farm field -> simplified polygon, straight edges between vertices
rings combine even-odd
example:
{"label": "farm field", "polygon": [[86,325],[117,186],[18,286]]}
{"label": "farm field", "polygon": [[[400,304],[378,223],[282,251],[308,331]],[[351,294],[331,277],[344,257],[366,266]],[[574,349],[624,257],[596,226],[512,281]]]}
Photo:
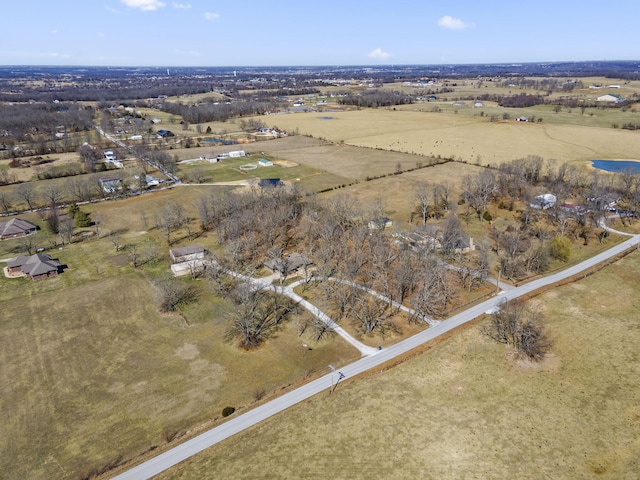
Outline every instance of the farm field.
{"label": "farm field", "polygon": [[[245,433],[212,448],[160,476],[164,479],[201,478],[423,478],[578,478],[635,479],[640,465],[640,395],[636,383],[640,337],[636,300],[640,294],[636,279],[640,258],[636,252],[580,282],[552,290],[533,300],[547,316],[548,334],[553,343],[551,355],[540,365],[516,362],[504,346],[494,343],[481,333],[483,322],[478,322],[395,367],[341,386],[331,395],[318,396]],[[606,285],[617,285],[616,289],[602,288]]]}
{"label": "farm field", "polygon": [[452,158],[483,165],[494,165],[530,155],[588,166],[591,159],[637,159],[640,148],[640,137],[636,132],[605,127],[590,127],[568,124],[518,122],[514,120],[491,122],[485,117],[443,112],[423,112],[381,109],[331,112],[332,120],[320,119],[330,114],[314,112],[262,117],[271,126],[287,130],[297,128],[301,134],[329,140],[337,143],[425,156]]}
{"label": "farm field", "polygon": [[[299,134],[268,141],[218,146],[185,137],[216,137],[240,130],[240,121],[179,125],[179,117],[147,107],[143,113],[163,119],[153,128],[172,128],[177,137],[169,142],[154,138],[152,142],[178,162],[243,149],[249,157],[177,165],[177,173],[184,184],[134,197],[81,205],[100,224],[83,229],[76,243],[60,246],[60,236],[46,232],[46,211],[19,215],[41,226],[34,244],[69,266],[61,276],[41,282],[0,277],[0,409],[7,420],[0,429],[0,478],[82,478],[135,455],[145,455],[219,422],[223,407],[233,406],[242,411],[335,366],[352,362],[359,354],[335,335],[318,343],[295,328],[304,311],[285,324],[258,350],[246,352],[224,339],[231,307],[205,280],[181,279],[199,292],[199,301],[182,307],[179,314],[161,314],[156,307],[158,292],[154,282],[169,272],[168,239],[172,247],[199,243],[212,252],[222,248],[213,232],[199,232],[197,207],[201,195],[226,192],[246,180],[277,177],[325,200],[342,194],[354,198],[372,214],[384,214],[394,221],[387,234],[411,228],[418,184],[449,183],[451,206],[459,202],[461,178],[530,154],[590,169],[590,159],[640,159],[639,132],[611,128],[611,123],[637,122],[634,109],[561,109],[556,113],[551,105],[507,110],[490,101],[479,108],[452,105],[456,96],[505,91],[489,83],[479,89],[472,82],[438,100],[388,108],[312,112],[254,117],[258,122]],[[638,359],[637,280],[640,259],[634,254],[582,281],[550,292],[533,301],[547,313],[554,350],[541,366],[516,363],[508,351],[483,337],[481,321],[441,341],[397,367],[342,386],[335,395],[313,399],[165,474],[164,478],[319,478],[409,477],[460,478],[551,477],[632,478],[640,459],[640,395],[635,387]],[[80,179],[101,196],[99,177],[121,173],[130,183],[142,167],[136,160],[125,163],[125,169],[33,182],[37,207],[47,205],[47,194],[61,192],[60,202],[71,202],[73,182]],[[479,243],[487,239],[489,224],[499,229],[520,225],[518,205],[511,211],[492,203],[487,209],[493,222],[481,221],[463,205],[456,206],[465,231]],[[54,162],[10,171],[24,181],[52,166],[59,169],[79,162],[79,153],[44,155]],[[587,245],[573,237],[570,265],[622,240],[614,234],[599,243],[594,235]],[[399,332],[360,337],[366,345],[388,345],[420,329],[398,314]],[[163,213],[179,204],[191,223],[169,233],[162,230]],[[15,209],[28,209],[17,183],[0,187]],[[20,240],[0,241],[0,259],[22,254]],[[154,251],[157,258],[136,269],[131,265],[130,246],[136,245],[141,258]],[[485,286],[455,297],[457,305],[473,301],[494,288]],[[276,165],[244,172],[238,167],[263,157]],[[626,97],[640,90],[640,81],[619,90]],[[544,118],[542,122],[514,122],[517,115]],[[490,275],[496,275],[497,257],[490,253]],[[209,93],[168,100],[197,101]],[[323,307],[318,290],[305,292]],[[558,260],[550,260],[550,270],[568,265]],[[213,133],[195,135],[210,125]],[[612,82],[595,78],[588,82]]]}

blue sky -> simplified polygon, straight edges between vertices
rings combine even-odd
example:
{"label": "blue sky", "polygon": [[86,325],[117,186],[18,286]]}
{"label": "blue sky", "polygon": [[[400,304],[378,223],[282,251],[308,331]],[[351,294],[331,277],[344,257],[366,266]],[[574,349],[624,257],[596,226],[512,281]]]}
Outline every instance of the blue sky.
{"label": "blue sky", "polygon": [[454,2],[423,0],[370,1],[327,0],[320,2],[280,0],[178,0],[5,0],[1,8],[3,20],[0,32],[0,65],[227,66],[340,65],[502,63],[599,60],[640,60],[640,29],[637,24],[638,0],[619,0],[615,3],[598,5],[572,0],[495,1],[461,0]]}

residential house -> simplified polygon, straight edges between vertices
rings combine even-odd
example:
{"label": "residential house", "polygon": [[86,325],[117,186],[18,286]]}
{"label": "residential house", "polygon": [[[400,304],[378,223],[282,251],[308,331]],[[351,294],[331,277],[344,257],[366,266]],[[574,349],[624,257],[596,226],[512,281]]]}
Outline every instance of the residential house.
{"label": "residential house", "polygon": [[156,133],[157,135],[162,138],[169,138],[175,136],[175,134],[169,130],[163,129],[156,131]]}
{"label": "residential house", "polygon": [[606,94],[596,98],[597,101],[602,102],[615,103],[619,103],[623,102],[622,98],[618,95],[614,94]]}
{"label": "residential house", "polygon": [[25,220],[18,218],[13,218],[6,222],[0,222],[0,240],[12,238],[24,237],[36,233],[37,229],[37,226]]}
{"label": "residential house", "polygon": [[540,209],[544,210],[555,206],[557,201],[557,197],[553,194],[547,193],[548,194],[537,195],[530,203],[530,208]]}
{"label": "residential house", "polygon": [[302,268],[308,267],[314,263],[309,258],[297,253],[291,253],[282,258],[278,258],[270,259],[264,262],[264,266],[274,272],[277,272],[283,275],[295,272]]}
{"label": "residential house", "polygon": [[62,266],[58,261],[53,259],[50,255],[39,253],[29,256],[19,256],[11,260],[7,264],[7,269],[9,273],[20,273],[28,278],[36,280],[58,275],[62,270]]}
{"label": "residential house", "polygon": [[371,230],[383,230],[387,228],[390,228],[393,224],[392,220],[390,218],[386,217],[381,217],[372,220],[368,222],[368,228]]}
{"label": "residential house", "polygon": [[122,180],[118,177],[100,177],[99,182],[106,194],[107,193],[116,193],[117,191],[122,189]]}
{"label": "residential house", "polygon": [[204,259],[206,251],[203,246],[198,244],[194,244],[189,246],[174,248],[170,250],[170,256],[172,263],[178,263]]}

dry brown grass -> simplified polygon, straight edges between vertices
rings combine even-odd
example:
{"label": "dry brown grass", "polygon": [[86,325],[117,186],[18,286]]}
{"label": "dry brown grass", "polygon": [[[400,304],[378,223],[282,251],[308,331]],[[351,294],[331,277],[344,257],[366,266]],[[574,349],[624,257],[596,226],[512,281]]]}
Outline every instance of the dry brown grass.
{"label": "dry brown grass", "polygon": [[[640,332],[635,299],[640,293],[636,280],[640,257],[635,253],[583,281],[550,291],[534,301],[544,309],[554,349],[545,362],[535,365],[517,362],[502,345],[495,344],[482,334],[480,324],[462,330],[423,353],[388,371],[375,373],[338,388],[334,394],[319,396],[210,449],[164,474],[160,478],[373,478],[482,478],[635,479],[640,468],[640,392],[636,380],[639,368]],[[603,287],[616,284],[616,290]]]}
{"label": "dry brown grass", "polygon": [[451,157],[474,163],[480,159],[481,165],[496,164],[531,155],[587,165],[589,160],[601,158],[637,158],[640,147],[640,137],[634,132],[601,127],[589,127],[567,124],[504,122],[491,122],[485,117],[462,115],[444,112],[440,113],[378,109],[330,113],[334,120],[319,120],[320,113],[303,113],[266,117],[270,125],[292,130],[296,128],[303,134],[351,145],[429,156]]}

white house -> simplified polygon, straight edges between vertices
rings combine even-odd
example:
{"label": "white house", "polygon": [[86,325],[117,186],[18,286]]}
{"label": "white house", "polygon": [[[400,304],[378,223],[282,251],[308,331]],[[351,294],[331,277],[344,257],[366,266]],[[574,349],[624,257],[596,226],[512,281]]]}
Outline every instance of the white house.
{"label": "white house", "polygon": [[619,95],[611,94],[606,94],[596,98],[597,101],[602,102],[615,103],[619,103],[623,101]]}
{"label": "white house", "polygon": [[530,208],[541,209],[545,210],[554,206],[557,201],[557,197],[553,194],[547,193],[548,194],[537,195],[530,203]]}
{"label": "white house", "polygon": [[101,177],[99,180],[101,186],[106,193],[114,193],[117,191],[122,189],[122,182],[120,178],[116,177]]}

